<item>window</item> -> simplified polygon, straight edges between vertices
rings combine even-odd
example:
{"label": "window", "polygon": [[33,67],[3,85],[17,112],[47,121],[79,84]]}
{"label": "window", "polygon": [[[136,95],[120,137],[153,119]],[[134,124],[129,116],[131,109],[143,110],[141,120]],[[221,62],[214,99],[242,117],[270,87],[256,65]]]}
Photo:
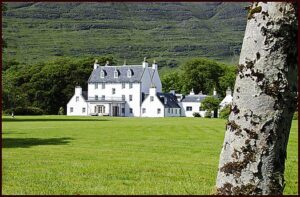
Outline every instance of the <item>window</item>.
{"label": "window", "polygon": [[150,100],[151,102],[155,99],[154,98],[153,96],[150,96]]}
{"label": "window", "polygon": [[130,112],[132,115],[133,112],[132,108],[130,108]]}
{"label": "window", "polygon": [[105,89],[105,83],[102,83],[102,89]]}
{"label": "window", "polygon": [[122,95],[122,101],[125,101],[125,95]]}
{"label": "window", "polygon": [[130,78],[131,78],[132,74],[131,70],[128,70],[127,73],[127,77]]}
{"label": "window", "polygon": [[105,100],[105,95],[102,95],[101,100]]}
{"label": "window", "polygon": [[101,70],[100,75],[101,78],[104,78],[105,74],[103,70]]}
{"label": "window", "polygon": [[126,88],[125,87],[125,83],[122,83],[122,89]]}
{"label": "window", "polygon": [[168,113],[170,113],[170,108],[168,108]]}
{"label": "window", "polygon": [[73,112],[73,107],[71,107],[70,110],[70,112]]}
{"label": "window", "polygon": [[82,108],[82,113],[85,113],[86,108]]}
{"label": "window", "polygon": [[125,108],[122,108],[122,112],[124,115],[125,111]]}
{"label": "window", "polygon": [[157,114],[160,114],[161,113],[161,109],[159,107],[157,110]]}
{"label": "window", "polygon": [[171,112],[173,115],[173,108],[171,108]]}
{"label": "window", "polygon": [[192,107],[191,106],[187,106],[186,109],[186,111],[192,111]]}
{"label": "window", "polygon": [[132,95],[129,95],[129,101],[132,101]]}
{"label": "window", "polygon": [[143,114],[146,113],[146,109],[144,108],[142,108],[142,112]]}
{"label": "window", "polygon": [[114,72],[114,78],[118,78],[118,71],[116,69]]}
{"label": "window", "polygon": [[112,94],[115,94],[116,92],[115,88],[112,88]]}
{"label": "window", "polygon": [[95,89],[98,89],[98,83],[95,83]]}
{"label": "window", "polygon": [[132,88],[132,83],[129,83],[129,88]]}
{"label": "window", "polygon": [[79,100],[79,96],[76,96],[76,102],[80,101]]}
{"label": "window", "polygon": [[98,95],[95,95],[95,100],[98,100]]}

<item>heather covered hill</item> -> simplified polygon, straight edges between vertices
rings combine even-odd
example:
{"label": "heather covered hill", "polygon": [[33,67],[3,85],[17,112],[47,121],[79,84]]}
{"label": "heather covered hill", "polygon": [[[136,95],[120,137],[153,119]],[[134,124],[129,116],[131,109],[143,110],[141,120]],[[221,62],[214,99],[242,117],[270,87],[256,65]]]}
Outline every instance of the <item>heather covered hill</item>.
{"label": "heather covered hill", "polygon": [[190,2],[162,3],[128,3],[7,3],[8,10],[4,14],[3,34],[8,46],[4,51],[4,59],[15,59],[26,64],[39,62],[44,60],[53,59],[59,56],[71,56],[78,57],[85,56],[110,55],[114,57],[118,63],[123,63],[124,58],[130,63],[140,63],[144,56],[157,59],[161,66],[175,67],[185,60],[195,57],[205,57],[229,63],[236,63],[242,43],[246,22],[246,11],[244,7],[249,3],[217,3],[194,3]]}

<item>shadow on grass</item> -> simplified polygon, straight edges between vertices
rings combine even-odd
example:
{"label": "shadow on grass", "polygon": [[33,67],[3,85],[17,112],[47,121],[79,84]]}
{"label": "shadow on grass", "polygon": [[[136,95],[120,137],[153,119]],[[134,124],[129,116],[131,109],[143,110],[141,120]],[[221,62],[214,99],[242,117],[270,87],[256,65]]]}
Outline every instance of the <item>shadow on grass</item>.
{"label": "shadow on grass", "polygon": [[65,137],[61,138],[50,138],[46,139],[40,138],[3,138],[2,140],[3,148],[29,148],[33,146],[44,145],[64,145],[69,143],[73,138]]}
{"label": "shadow on grass", "polygon": [[92,118],[87,119],[83,119],[69,118],[22,118],[16,117],[18,118],[2,118],[2,121],[5,122],[36,122],[40,122],[57,121],[79,121],[77,122],[84,121],[110,121],[107,119],[90,119]]}

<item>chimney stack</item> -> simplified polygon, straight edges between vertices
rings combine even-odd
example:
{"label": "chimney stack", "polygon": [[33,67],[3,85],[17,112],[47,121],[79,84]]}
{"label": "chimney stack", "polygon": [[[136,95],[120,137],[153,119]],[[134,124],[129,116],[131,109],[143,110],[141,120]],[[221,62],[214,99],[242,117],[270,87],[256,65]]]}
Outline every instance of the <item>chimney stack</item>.
{"label": "chimney stack", "polygon": [[217,94],[215,87],[213,91],[213,96],[216,96]]}
{"label": "chimney stack", "polygon": [[80,86],[76,86],[75,89],[75,95],[82,95],[82,88]]}
{"label": "chimney stack", "polygon": [[149,67],[148,66],[148,62],[146,61],[146,57],[144,57],[144,60],[142,64],[143,68]]}
{"label": "chimney stack", "polygon": [[152,69],[155,70],[157,70],[158,66],[156,63],[156,61],[154,60],[152,65]]}
{"label": "chimney stack", "polygon": [[98,68],[99,66],[97,58],[94,63],[94,70]]}

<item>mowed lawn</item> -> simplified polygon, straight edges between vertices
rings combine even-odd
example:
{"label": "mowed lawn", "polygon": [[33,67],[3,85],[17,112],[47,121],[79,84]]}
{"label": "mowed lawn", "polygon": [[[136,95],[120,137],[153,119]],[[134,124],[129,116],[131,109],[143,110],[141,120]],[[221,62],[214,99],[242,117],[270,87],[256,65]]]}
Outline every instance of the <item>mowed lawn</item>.
{"label": "mowed lawn", "polygon": [[[219,156],[222,146],[225,129],[225,120],[219,119],[189,118],[127,118],[91,117],[40,116],[20,116],[13,119],[9,117],[3,117],[3,140],[2,159],[3,163],[2,180],[2,194],[213,194],[218,165]],[[286,181],[285,194],[298,194],[298,152],[297,121],[293,121],[288,148],[285,177]]]}

